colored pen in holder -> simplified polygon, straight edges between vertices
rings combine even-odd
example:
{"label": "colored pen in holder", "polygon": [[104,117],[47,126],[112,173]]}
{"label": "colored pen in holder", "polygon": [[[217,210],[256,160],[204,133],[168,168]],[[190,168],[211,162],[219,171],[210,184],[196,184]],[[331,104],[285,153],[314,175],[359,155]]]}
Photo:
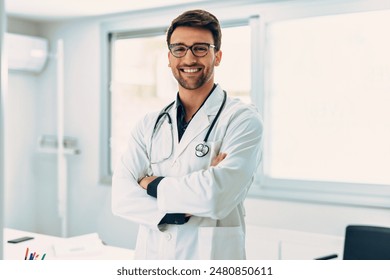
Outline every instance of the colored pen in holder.
{"label": "colored pen in holder", "polygon": [[[32,251],[29,255],[29,249],[27,246],[25,254],[25,258],[23,259],[28,260],[39,260],[39,256],[41,256],[35,252],[33,254]],[[44,260],[44,259],[46,255],[46,254],[47,253],[43,254],[41,258],[40,259],[40,260]]]}

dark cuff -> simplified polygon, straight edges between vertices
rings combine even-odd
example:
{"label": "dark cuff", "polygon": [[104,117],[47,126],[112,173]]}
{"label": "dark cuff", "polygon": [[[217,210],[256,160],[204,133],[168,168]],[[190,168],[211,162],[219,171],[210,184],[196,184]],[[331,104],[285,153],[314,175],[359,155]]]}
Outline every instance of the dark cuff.
{"label": "dark cuff", "polygon": [[179,225],[187,223],[190,218],[191,217],[186,217],[185,214],[177,213],[169,213],[171,214],[166,214],[160,222],[159,225],[164,224],[175,224]]}
{"label": "dark cuff", "polygon": [[157,198],[157,189],[158,185],[160,182],[164,177],[158,177],[148,184],[147,189],[147,194],[156,198]]}

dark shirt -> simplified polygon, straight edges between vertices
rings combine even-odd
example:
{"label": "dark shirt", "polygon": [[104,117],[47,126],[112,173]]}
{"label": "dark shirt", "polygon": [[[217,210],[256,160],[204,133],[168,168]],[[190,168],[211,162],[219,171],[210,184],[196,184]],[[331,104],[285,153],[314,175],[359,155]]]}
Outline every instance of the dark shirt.
{"label": "dark shirt", "polygon": [[186,115],[184,106],[181,101],[179,97],[178,95],[176,100],[177,104],[177,121],[178,137],[179,143],[181,139],[192,118],[187,123],[185,120],[185,115]]}
{"label": "dark shirt", "polygon": [[198,109],[188,122],[185,121],[186,114],[184,106],[181,101],[178,93],[177,96],[176,101],[177,107],[176,105],[177,111],[177,123],[178,135],[179,143],[186,129],[193,118],[196,114],[203,106],[208,98],[214,90],[216,88],[216,84],[214,84],[214,85],[210,92],[206,98]]}

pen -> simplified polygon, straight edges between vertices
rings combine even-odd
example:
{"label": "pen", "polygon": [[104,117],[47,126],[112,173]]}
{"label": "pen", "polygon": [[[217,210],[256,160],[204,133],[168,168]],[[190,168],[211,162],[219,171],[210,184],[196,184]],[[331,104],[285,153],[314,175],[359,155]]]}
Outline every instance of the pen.
{"label": "pen", "polygon": [[41,259],[41,260],[45,260],[44,259],[46,255],[46,253],[44,254],[43,255]]}
{"label": "pen", "polygon": [[29,261],[30,260],[34,259],[33,258],[33,253],[30,253]]}
{"label": "pen", "polygon": [[25,260],[27,260],[29,248],[27,246],[25,256]]}

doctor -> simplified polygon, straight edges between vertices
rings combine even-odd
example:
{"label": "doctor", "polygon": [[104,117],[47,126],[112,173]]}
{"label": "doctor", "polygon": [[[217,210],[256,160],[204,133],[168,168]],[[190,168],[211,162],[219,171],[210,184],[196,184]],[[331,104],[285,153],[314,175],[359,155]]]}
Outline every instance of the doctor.
{"label": "doctor", "polygon": [[117,165],[113,176],[112,207],[114,214],[140,224],[135,253],[137,259],[245,259],[245,214],[243,203],[261,159],[262,121],[256,109],[237,100],[229,98],[219,85],[214,83],[214,67],[219,65],[222,57],[221,46],[221,29],[216,17],[204,10],[192,10],[182,14],[172,21],[167,33],[168,54],[169,66],[178,83],[178,91],[175,102],[166,107],[162,111],[146,115],[133,131],[128,142],[128,148]]}

